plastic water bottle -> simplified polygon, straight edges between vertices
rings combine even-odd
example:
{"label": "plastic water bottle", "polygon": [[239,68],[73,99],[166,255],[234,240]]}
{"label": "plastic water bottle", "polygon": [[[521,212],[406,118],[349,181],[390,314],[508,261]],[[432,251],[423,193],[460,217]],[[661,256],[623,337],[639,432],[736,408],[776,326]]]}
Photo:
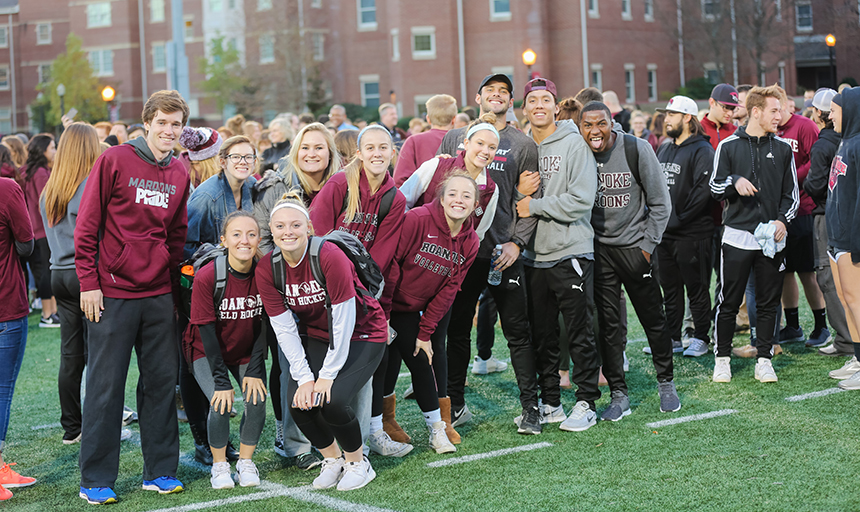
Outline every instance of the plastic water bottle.
{"label": "plastic water bottle", "polygon": [[487,281],[489,285],[493,286],[497,286],[501,284],[502,276],[502,270],[495,270],[496,260],[501,253],[502,249],[502,244],[497,244],[492,254],[491,263]]}

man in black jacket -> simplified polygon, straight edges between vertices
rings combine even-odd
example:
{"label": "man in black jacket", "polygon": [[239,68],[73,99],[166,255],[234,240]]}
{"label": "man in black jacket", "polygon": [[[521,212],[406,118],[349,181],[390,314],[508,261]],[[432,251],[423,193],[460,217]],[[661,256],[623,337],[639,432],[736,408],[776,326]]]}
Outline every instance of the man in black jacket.
{"label": "man in black jacket", "polygon": [[[771,364],[773,335],[777,310],[779,306],[785,268],[783,250],[787,224],[796,216],[799,205],[799,190],[791,145],[776,137],[781,114],[781,102],[785,98],[780,88],[776,85],[765,88],[757,86],[749,92],[746,103],[750,117],[747,127],[742,127],[721,142],[716,151],[714,169],[710,179],[711,194],[717,201],[725,200],[724,227],[721,249],[721,285],[718,297],[715,334],[717,348],[713,382],[731,382],[730,358],[736,317],[751,269],[756,273],[756,296],[758,303],[758,336],[755,378],[762,382],[774,382],[778,380]],[[767,242],[776,248],[773,257],[767,257],[755,234],[758,227],[761,231],[772,231],[772,238]]]}
{"label": "man in black jacket", "polygon": [[714,225],[711,213],[713,203],[707,182],[713,169],[714,151],[697,117],[697,104],[686,96],[674,96],[665,109],[657,110],[666,113],[665,125],[667,135],[673,139],[673,143],[659,146],[657,156],[665,174],[672,202],[672,210],[663,238],[656,251],[660,267],[658,278],[663,291],[666,316],[666,328],[672,337],[673,345],[681,346],[681,331],[685,309],[684,291],[686,287],[696,331],[683,355],[690,357],[698,357],[708,353],[711,306],[709,293],[711,269],[712,240]]}
{"label": "man in black jacket", "polygon": [[261,156],[261,166],[260,173],[262,174],[266,171],[272,169],[276,169],[279,160],[285,157],[289,154],[291,144],[290,140],[293,134],[289,119],[282,117],[277,117],[269,123],[269,139],[272,143],[272,146],[264,151]]}

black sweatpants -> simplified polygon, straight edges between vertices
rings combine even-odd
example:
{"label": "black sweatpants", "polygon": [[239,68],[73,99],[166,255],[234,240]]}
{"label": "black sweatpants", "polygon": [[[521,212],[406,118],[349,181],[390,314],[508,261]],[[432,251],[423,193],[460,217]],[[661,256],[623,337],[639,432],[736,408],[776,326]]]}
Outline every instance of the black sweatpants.
{"label": "black sweatpants", "polygon": [[[348,357],[332,384],[329,403],[324,403],[307,411],[291,407],[290,413],[296,424],[312,444],[320,450],[330,446],[336,439],[342,450],[348,452],[353,452],[362,448],[362,437],[359,423],[351,406],[353,399],[371,377],[379,365],[386,345],[383,343],[351,341]],[[303,345],[307,362],[316,379],[328,352],[328,342],[312,338],[303,338]],[[290,377],[287,389],[287,396],[294,397],[298,387],[297,382]]]}
{"label": "black sweatpants", "polygon": [[666,318],[666,328],[672,340],[681,340],[685,308],[685,290],[689,300],[695,328],[694,337],[708,343],[712,316],[710,296],[710,278],[712,270],[712,241],[710,237],[699,240],[674,240],[664,239],[658,246],[655,253],[659,264],[658,278],[663,292]]}
{"label": "black sweatpants", "polygon": [[623,367],[623,354],[625,342],[621,334],[620,303],[621,285],[625,288],[652,350],[652,359],[657,375],[658,382],[673,381],[672,343],[665,325],[662,296],[656,276],[658,271],[656,258],[652,255],[650,264],[639,247],[624,248],[605,245],[595,241],[595,265],[594,292],[599,326],[598,345],[603,364],[603,371],[612,392],[617,390],[628,393]]}
{"label": "black sweatpants", "polygon": [[174,396],[179,357],[174,334],[174,302],[171,294],[135,299],[122,299],[104,298],[104,312],[99,322],[88,322],[87,397],[83,405],[82,438],[79,459],[82,487],[114,487],[118,474],[120,447],[120,436],[125,386],[132,350],[136,352],[139,370],[137,393],[141,446],[144,462],[142,471],[144,480],[151,480],[163,476],[175,477],[179,458],[179,441],[177,417]]}
{"label": "black sweatpants", "polygon": [[503,272],[501,284],[497,286],[486,286],[490,265],[490,259],[476,259],[467,273],[453,304],[447,335],[448,377],[448,393],[454,406],[461,407],[465,404],[464,391],[466,376],[471,356],[471,330],[477,302],[482,291],[488,287],[495,301],[500,316],[503,333],[508,343],[511,359],[520,393],[520,400],[523,408],[537,406],[537,387],[534,352],[530,337],[527,310],[528,305],[524,267],[519,260]]}
{"label": "black sweatpants", "polygon": [[87,357],[86,324],[80,305],[80,284],[74,269],[51,271],[52,289],[56,297],[60,327],[61,344],[60,349],[60,366],[58,378],[58,385],[61,413],[60,422],[65,433],[73,438],[81,432],[81,383]]}
{"label": "black sweatpants", "polygon": [[476,344],[477,354],[481,359],[486,360],[492,356],[492,349],[494,345],[495,327],[498,317],[498,312],[491,293],[487,289],[481,295],[477,315],[476,338]]}
{"label": "black sweatpants", "polygon": [[[423,351],[419,351],[418,356],[413,356],[419,331],[421,312],[391,312],[390,325],[398,334],[390,346],[388,368],[388,373],[386,378],[385,395],[389,395],[394,392],[394,387],[391,381],[393,370],[399,371],[401,361],[405,362],[410,372],[416,399],[422,412],[427,412],[439,409],[439,403],[438,398],[446,396],[440,394],[437,385],[438,378],[435,373],[437,362],[446,360],[445,345],[445,336],[435,336],[441,329],[437,325],[437,330],[430,339],[433,352],[434,365],[430,365],[426,355]],[[443,362],[440,366],[446,366],[447,362]],[[394,379],[395,384],[397,374]]]}
{"label": "black sweatpants", "polygon": [[[447,386],[448,378],[447,356],[446,349],[447,331],[451,316],[450,308],[445,316],[440,320],[435,331],[430,338],[432,349],[434,354],[432,368],[438,398],[444,398],[448,396]],[[388,354],[387,371],[384,388],[384,397],[395,392],[395,387],[398,380],[403,359],[401,355],[402,348],[396,350],[390,349]],[[414,329],[412,352],[414,349],[414,341],[417,337],[417,322],[415,327],[406,327],[407,333]],[[398,333],[392,346],[401,346],[396,343],[402,334],[392,321],[391,325]]]}
{"label": "black sweatpants", "polygon": [[26,266],[29,265],[34,278],[37,292],[37,296],[41,299],[49,299],[53,297],[51,272],[50,267],[50,260],[51,252],[46,238],[35,239],[33,252],[28,256],[21,259],[21,263],[24,268],[25,277],[27,275]]}
{"label": "black sweatpants", "polygon": [[535,353],[535,359],[542,402],[554,407],[561,404],[559,368],[560,353],[558,317],[561,311],[567,337],[570,357],[573,362],[571,380],[577,386],[576,401],[586,401],[593,410],[600,395],[598,384],[600,364],[593,329],[593,261],[583,258],[573,258],[559,263],[550,268],[526,268],[529,303],[529,317]]}
{"label": "black sweatpants", "polygon": [[777,315],[782,293],[784,272],[784,252],[777,253],[774,258],[767,258],[761,250],[750,250],[740,249],[724,243],[721,250],[721,286],[718,292],[718,302],[716,308],[715,333],[717,358],[731,356],[732,342],[735,330],[735,319],[744,295],[751,269],[755,270],[756,280],[757,330],[757,357],[771,358],[773,339]]}

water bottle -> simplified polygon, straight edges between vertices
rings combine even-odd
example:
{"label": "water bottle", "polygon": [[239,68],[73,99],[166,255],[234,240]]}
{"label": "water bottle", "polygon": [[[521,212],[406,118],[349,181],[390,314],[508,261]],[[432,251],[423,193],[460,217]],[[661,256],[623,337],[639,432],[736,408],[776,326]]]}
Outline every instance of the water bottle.
{"label": "water bottle", "polygon": [[489,272],[487,281],[489,285],[493,286],[497,286],[501,284],[502,276],[502,270],[495,270],[495,266],[497,257],[501,254],[502,248],[502,244],[496,245],[492,254],[491,260],[491,264]]}

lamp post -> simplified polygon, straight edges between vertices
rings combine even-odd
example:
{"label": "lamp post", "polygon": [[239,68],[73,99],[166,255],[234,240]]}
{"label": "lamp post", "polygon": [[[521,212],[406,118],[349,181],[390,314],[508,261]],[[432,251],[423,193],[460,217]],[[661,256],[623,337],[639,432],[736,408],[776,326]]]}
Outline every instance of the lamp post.
{"label": "lamp post", "polygon": [[114,99],[116,94],[115,89],[108,85],[103,88],[101,92],[102,99],[106,103],[108,114],[108,118],[110,121],[111,113],[111,103]]}
{"label": "lamp post", "polygon": [[831,80],[831,86],[835,89],[837,85],[836,81],[836,77],[834,61],[834,49],[836,42],[836,37],[832,34],[828,34],[825,39],[826,45],[828,46],[829,56],[829,60]]}
{"label": "lamp post", "polygon": [[530,81],[532,78],[532,74],[531,67],[535,64],[536,60],[536,53],[532,49],[528,48],[527,50],[523,52],[522,57],[523,63],[527,66],[527,70],[528,76],[527,81]]}
{"label": "lamp post", "polygon": [[62,84],[57,85],[56,90],[58,97],[59,95],[61,111],[60,113],[61,117],[65,115],[64,100],[64,96],[66,91],[64,84],[60,83]]}

